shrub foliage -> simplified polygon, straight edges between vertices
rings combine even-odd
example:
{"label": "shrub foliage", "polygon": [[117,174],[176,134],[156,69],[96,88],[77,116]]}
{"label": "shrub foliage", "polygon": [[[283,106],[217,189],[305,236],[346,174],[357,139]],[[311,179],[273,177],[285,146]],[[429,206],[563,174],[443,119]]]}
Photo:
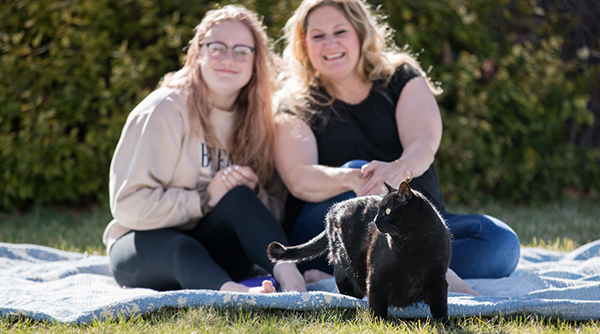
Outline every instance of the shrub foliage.
{"label": "shrub foliage", "polygon": [[61,1],[39,0],[16,0],[2,3],[0,9],[0,130],[0,159],[2,166],[0,178],[0,209],[21,208],[33,203],[78,203],[84,199],[106,201],[110,159],[127,115],[132,108],[155,87],[162,75],[179,67],[181,50],[192,35],[192,29],[209,6],[190,1],[156,0],[67,0]]}
{"label": "shrub foliage", "polygon": [[[424,67],[433,63],[432,77],[440,81],[445,92],[438,99],[444,119],[444,136],[437,158],[437,166],[447,199],[451,202],[474,202],[490,196],[511,202],[538,201],[560,198],[566,189],[596,193],[600,187],[600,149],[573,145],[566,139],[585,127],[594,125],[594,115],[588,108],[590,93],[600,80],[600,68],[579,58],[567,59],[561,55],[564,38],[565,13],[557,7],[542,8],[532,0],[470,1],[449,0],[431,1],[406,0],[400,2],[384,1],[382,8],[388,8],[391,22],[396,29],[396,40],[398,44],[406,43],[414,50],[421,52],[419,59]],[[578,17],[574,16],[568,22],[576,26]],[[598,43],[589,46],[598,52]]]}
{"label": "shrub foliage", "polygon": [[[590,88],[600,77],[599,67],[577,58],[564,59],[561,52],[564,34],[552,11],[539,9],[532,1],[438,0],[425,1],[413,0],[372,0],[396,31],[395,40],[399,46],[408,45],[419,54],[419,60],[425,69],[432,67],[431,77],[441,83],[444,93],[438,97],[444,120],[444,136],[436,164],[449,202],[473,202],[490,196],[509,201],[543,200],[559,197],[565,188],[588,192],[600,189],[600,149],[570,144],[567,138],[583,126],[595,124],[588,106]],[[0,184],[0,210],[24,209],[33,204],[77,204],[107,201],[108,170],[111,157],[127,115],[155,86],[165,73],[178,69],[182,62],[182,50],[205,12],[217,4],[209,1],[170,0],[15,0],[0,3]],[[238,1],[262,14],[274,41],[280,36],[281,28],[299,1],[245,1]],[[590,45],[588,50],[597,51],[599,45]]]}

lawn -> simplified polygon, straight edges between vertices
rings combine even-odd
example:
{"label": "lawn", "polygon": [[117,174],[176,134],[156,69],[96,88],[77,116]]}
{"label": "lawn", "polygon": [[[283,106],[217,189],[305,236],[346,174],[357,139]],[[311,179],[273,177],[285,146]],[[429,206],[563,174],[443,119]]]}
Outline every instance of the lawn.
{"label": "lawn", "polygon": [[[316,333],[500,333],[600,333],[600,321],[578,323],[544,319],[534,317],[496,318],[473,317],[461,319],[452,319],[452,326],[445,328],[423,321],[407,321],[395,320],[384,323],[371,320],[368,313],[363,310],[336,310],[305,312],[273,310],[242,311],[235,309],[222,309],[203,307],[183,309],[163,309],[156,313],[126,320],[120,319],[98,322],[83,326],[64,325],[31,321],[25,318],[9,319],[0,319],[0,333]],[[454,207],[450,211],[462,213],[485,213],[498,217],[515,229],[524,247],[538,247],[555,250],[568,251],[592,240],[600,239],[600,207],[597,199],[568,199],[561,202],[550,203],[534,207],[504,205],[493,203],[476,208]],[[69,251],[86,252],[93,254],[106,254],[101,239],[102,231],[111,218],[108,210],[100,208],[84,211],[80,210],[39,208],[23,214],[0,214],[0,242],[41,244]]]}

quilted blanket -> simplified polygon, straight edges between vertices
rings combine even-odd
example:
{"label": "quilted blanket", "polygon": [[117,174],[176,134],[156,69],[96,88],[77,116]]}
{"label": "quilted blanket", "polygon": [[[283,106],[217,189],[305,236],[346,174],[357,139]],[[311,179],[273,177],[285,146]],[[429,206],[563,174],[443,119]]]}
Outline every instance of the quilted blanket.
{"label": "quilted blanket", "polygon": [[[77,324],[88,323],[96,319],[123,318],[155,311],[161,307],[189,307],[210,306],[244,308],[266,308],[304,310],[314,310],[330,308],[366,308],[366,301],[337,293],[333,280],[326,280],[309,285],[309,293],[288,292],[263,295],[202,290],[185,290],[160,292],[149,289],[120,287],[111,276],[107,257],[68,252],[38,245],[0,243],[0,316],[22,315],[37,320],[46,320]],[[517,269],[510,277],[499,279],[466,280],[470,286],[481,292],[484,296],[475,296],[453,293],[449,293],[449,315],[463,317],[478,315],[487,316],[525,314],[532,314],[567,320],[600,320],[600,239],[568,253],[564,253],[535,248],[522,248],[520,261]],[[402,318],[422,318],[430,315],[428,305],[418,303],[406,308],[390,307],[390,315]]]}

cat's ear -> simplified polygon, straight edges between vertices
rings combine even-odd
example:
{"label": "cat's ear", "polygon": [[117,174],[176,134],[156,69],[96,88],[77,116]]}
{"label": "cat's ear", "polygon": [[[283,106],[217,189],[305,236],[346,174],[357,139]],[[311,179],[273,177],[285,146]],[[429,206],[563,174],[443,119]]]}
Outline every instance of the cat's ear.
{"label": "cat's ear", "polygon": [[407,182],[402,182],[399,187],[398,192],[400,197],[406,200],[410,200],[412,197],[412,192]]}
{"label": "cat's ear", "polygon": [[396,191],[396,189],[395,189],[387,183],[385,181],[384,183],[384,184],[387,189],[389,194],[390,193]]}

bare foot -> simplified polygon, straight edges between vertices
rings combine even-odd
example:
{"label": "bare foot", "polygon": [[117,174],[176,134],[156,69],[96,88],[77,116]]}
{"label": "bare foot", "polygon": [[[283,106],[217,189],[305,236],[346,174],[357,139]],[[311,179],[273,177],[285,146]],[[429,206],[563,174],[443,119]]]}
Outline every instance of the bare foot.
{"label": "bare foot", "polygon": [[269,280],[264,280],[261,287],[255,287],[249,288],[249,293],[275,293],[276,291],[275,287],[274,287],[272,282]]}
{"label": "bare foot", "polygon": [[254,293],[274,293],[277,291],[274,287],[272,282],[268,280],[264,280],[261,287],[254,287],[250,288],[242,284],[237,283],[232,281],[227,282],[222,285],[219,291],[243,292]]}
{"label": "bare foot", "polygon": [[327,273],[317,269],[311,269],[304,272],[303,276],[306,283],[307,284],[313,283],[322,280],[327,279],[335,277]]}
{"label": "bare foot", "polygon": [[303,276],[297,268],[296,264],[292,263],[287,263],[279,262],[274,265],[273,270],[273,275],[278,282],[280,283],[281,287],[281,291],[287,291],[306,292],[306,285]]}
{"label": "bare foot", "polygon": [[452,270],[448,268],[448,271],[446,275],[446,279],[448,283],[448,291],[451,292],[464,293],[479,296],[482,294],[473,289],[468,285]]}

